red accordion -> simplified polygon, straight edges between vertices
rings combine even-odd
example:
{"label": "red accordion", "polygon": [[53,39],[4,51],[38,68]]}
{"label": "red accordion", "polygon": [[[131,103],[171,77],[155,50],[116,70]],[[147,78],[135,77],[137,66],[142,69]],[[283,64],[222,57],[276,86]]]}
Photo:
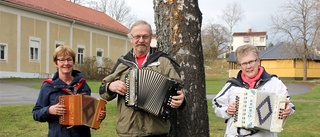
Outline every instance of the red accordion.
{"label": "red accordion", "polygon": [[74,95],[68,95],[60,96],[59,99],[59,104],[65,105],[66,109],[66,114],[59,117],[59,123],[63,125],[76,126],[83,125],[88,126],[94,129],[99,129],[101,122],[100,118],[99,120],[99,115],[101,111],[105,110],[106,101],[102,99],[97,99],[93,97],[86,95],[76,94]]}

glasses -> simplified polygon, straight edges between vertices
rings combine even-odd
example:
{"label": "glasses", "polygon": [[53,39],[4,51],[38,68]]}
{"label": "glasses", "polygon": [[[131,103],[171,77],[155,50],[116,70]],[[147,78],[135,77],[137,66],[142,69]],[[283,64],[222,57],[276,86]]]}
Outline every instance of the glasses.
{"label": "glasses", "polygon": [[134,35],[136,36],[132,35],[131,35],[133,39],[138,40],[142,39],[141,38],[145,40],[150,38],[152,36],[150,35]]}
{"label": "glasses", "polygon": [[57,59],[58,62],[63,63],[66,61],[69,63],[72,63],[73,61],[73,59],[72,58],[69,58],[65,59]]}
{"label": "glasses", "polygon": [[255,63],[257,60],[256,58],[255,60],[251,60],[247,62],[242,63],[238,64],[243,67],[247,66],[248,65],[252,66],[254,62]]}

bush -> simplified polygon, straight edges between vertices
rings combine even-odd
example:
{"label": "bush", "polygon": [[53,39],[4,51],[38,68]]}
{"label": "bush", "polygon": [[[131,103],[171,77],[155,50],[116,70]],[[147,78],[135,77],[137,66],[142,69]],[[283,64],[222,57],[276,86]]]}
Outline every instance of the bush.
{"label": "bush", "polygon": [[105,77],[111,73],[111,69],[113,68],[114,64],[114,63],[111,59],[107,58],[102,58],[101,61],[99,60],[94,56],[95,57],[85,57],[83,62],[82,64],[78,64],[76,65],[76,69],[80,71],[85,75],[86,79],[91,80],[101,80]]}

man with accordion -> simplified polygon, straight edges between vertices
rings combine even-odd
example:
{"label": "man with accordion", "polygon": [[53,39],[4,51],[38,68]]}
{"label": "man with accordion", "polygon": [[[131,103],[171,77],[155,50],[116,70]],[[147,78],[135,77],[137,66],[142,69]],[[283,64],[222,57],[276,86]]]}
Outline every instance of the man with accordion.
{"label": "man with accordion", "polygon": [[260,66],[260,60],[257,48],[252,45],[244,45],[237,48],[235,52],[235,59],[237,62],[240,70],[236,78],[229,79],[221,91],[217,94],[213,100],[213,106],[216,116],[225,119],[227,124],[224,137],[244,137],[248,136],[253,137],[277,137],[277,133],[281,131],[285,120],[289,116],[294,113],[295,109],[294,105],[290,101],[290,97],[288,93],[287,88],[283,82],[274,75],[268,74],[264,68],[265,67]]}
{"label": "man with accordion", "polygon": [[162,52],[150,47],[152,36],[151,26],[146,21],[137,21],[132,26],[128,35],[132,44],[132,50],[125,55],[119,58],[110,75],[109,75],[102,80],[102,84],[100,88],[100,96],[108,101],[112,100],[118,96],[118,102],[117,109],[118,113],[116,130],[119,136],[123,137],[128,136],[147,136],[166,137],[170,129],[170,123],[167,119],[170,114],[170,109],[181,108],[184,106],[184,94],[182,91],[182,83],[179,75],[176,70],[176,66],[179,66],[175,61],[166,54]]}

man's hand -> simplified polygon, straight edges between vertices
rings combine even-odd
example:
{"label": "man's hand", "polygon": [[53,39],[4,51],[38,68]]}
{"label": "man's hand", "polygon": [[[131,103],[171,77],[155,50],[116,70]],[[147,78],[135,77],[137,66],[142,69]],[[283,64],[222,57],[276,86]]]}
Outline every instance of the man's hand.
{"label": "man's hand", "polygon": [[127,91],[127,86],[123,81],[117,80],[118,81],[114,81],[110,83],[108,89],[111,91],[121,95],[125,95],[125,94]]}
{"label": "man's hand", "polygon": [[177,96],[173,96],[172,98],[171,105],[172,108],[179,108],[177,107],[181,106],[182,102],[183,104],[184,98],[184,93],[181,91],[177,91],[178,96],[177,94]]}

